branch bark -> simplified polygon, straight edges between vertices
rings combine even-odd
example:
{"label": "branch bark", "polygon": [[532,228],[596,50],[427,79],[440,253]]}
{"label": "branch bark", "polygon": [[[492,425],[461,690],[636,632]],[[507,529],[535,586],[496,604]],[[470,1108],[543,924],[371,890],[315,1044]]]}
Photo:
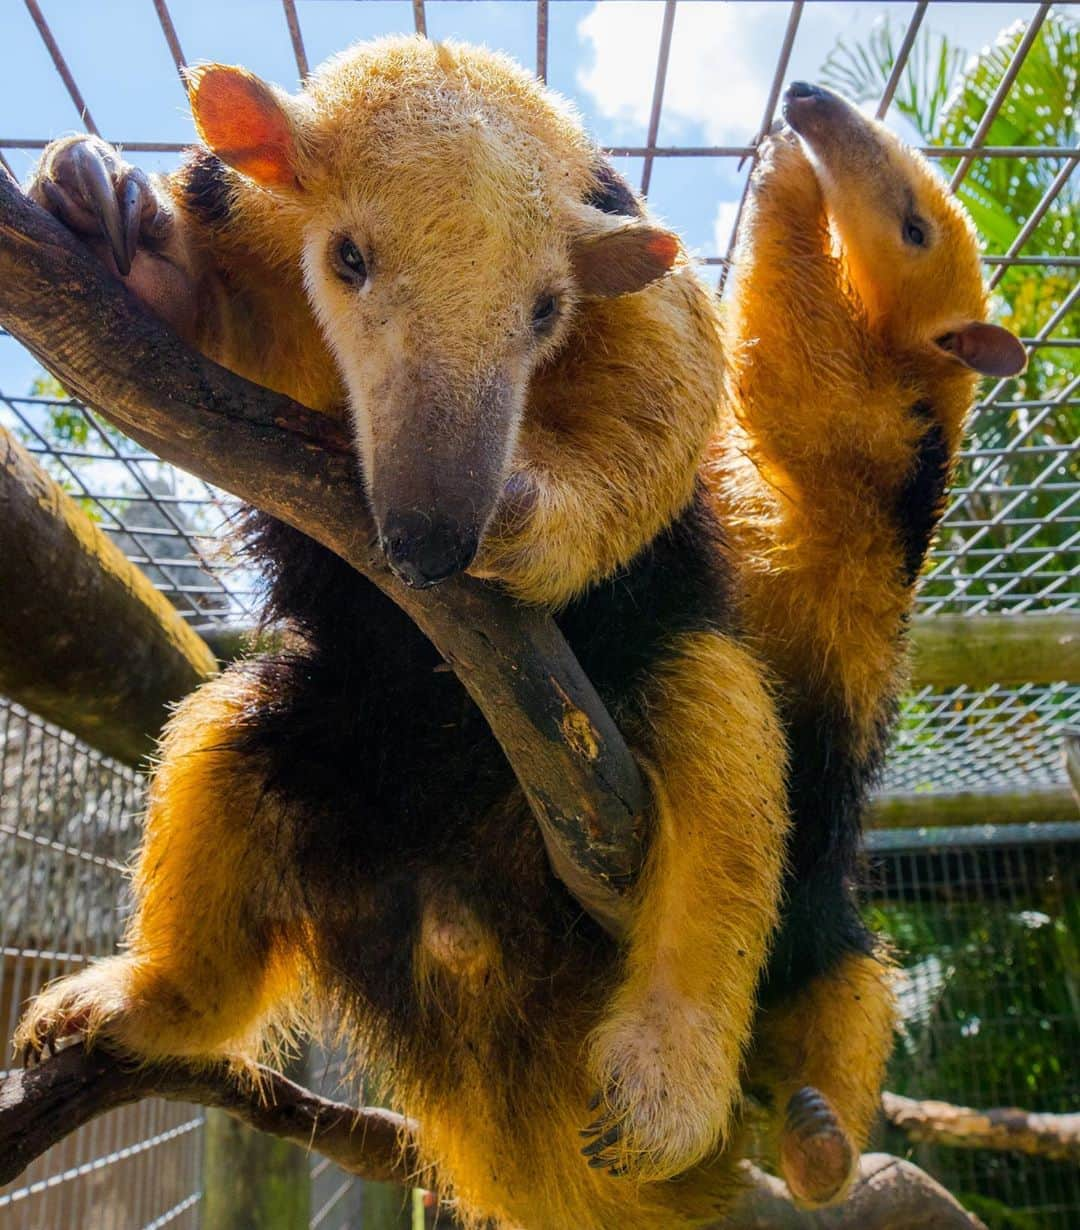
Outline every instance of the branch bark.
{"label": "branch bark", "polygon": [[418,1163],[409,1141],[410,1121],[390,1111],[353,1107],[319,1097],[268,1068],[257,1068],[258,1080],[242,1077],[226,1063],[130,1066],[103,1048],[87,1050],[81,1044],[69,1047],[36,1068],[13,1072],[0,1085],[0,1186],[13,1181],[36,1157],[69,1134],[103,1113],[153,1096],[225,1110],[250,1127],[316,1151],[365,1180],[406,1184],[415,1180]]}
{"label": "branch bark", "polygon": [[747,1165],[751,1188],[730,1216],[711,1230],[986,1230],[984,1223],[965,1209],[941,1184],[912,1163],[886,1154],[864,1154],[860,1161],[859,1174],[848,1197],[838,1206],[813,1211],[797,1208],[781,1181]]}
{"label": "branch bark", "polygon": [[171,706],[218,669],[213,653],[164,597],[7,431],[0,428],[0,667],[0,692],[121,761],[137,765],[149,752]]}
{"label": "branch bark", "polygon": [[[421,1174],[410,1137],[415,1125],[404,1117],[384,1110],[358,1109],[322,1098],[264,1067],[257,1070],[258,1080],[240,1078],[226,1063],[130,1066],[100,1047],[90,1051],[75,1044],[36,1068],[11,1074],[0,1086],[0,1185],[13,1181],[36,1157],[71,1132],[105,1112],[152,1095],[222,1109],[251,1127],[324,1155],[345,1170],[364,1179],[410,1186],[433,1183],[433,1176]],[[713,1230],[974,1230],[981,1225],[929,1176],[911,1164],[885,1155],[864,1156],[860,1176],[847,1200],[839,1207],[810,1213],[796,1208],[781,1181],[747,1165],[748,1191],[731,1216]]]}
{"label": "branch bark", "polygon": [[1017,1108],[997,1108],[982,1110],[929,1100],[921,1101],[886,1092],[882,1096],[883,1109],[887,1119],[914,1140],[960,1148],[1012,1151],[1080,1164],[1080,1113],[1059,1114],[1027,1112]]}
{"label": "branch bark", "polygon": [[67,230],[25,198],[11,178],[0,172],[0,323],[33,352],[66,388],[153,452],[293,525],[333,550],[390,596],[434,643],[481,708],[517,775],[540,826],[554,871],[588,912],[612,933],[621,933],[627,918],[626,892],[642,865],[646,839],[647,792],[636,764],[614,723],[549,615],[515,603],[495,588],[463,577],[424,592],[408,590],[391,576],[377,547],[349,440],[335,423],[281,395],[251,384],[183,344],[162,322],[148,314]]}

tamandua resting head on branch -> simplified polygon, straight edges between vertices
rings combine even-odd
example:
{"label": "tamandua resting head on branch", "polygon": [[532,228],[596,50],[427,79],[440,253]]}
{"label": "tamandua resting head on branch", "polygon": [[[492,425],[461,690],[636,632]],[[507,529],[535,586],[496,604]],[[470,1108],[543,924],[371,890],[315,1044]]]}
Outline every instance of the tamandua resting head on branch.
{"label": "tamandua resting head on branch", "polygon": [[[567,107],[502,56],[402,38],[359,47],[328,62],[293,97],[237,67],[209,64],[189,72],[192,115],[204,145],[180,171],[152,186],[98,143],[80,138],[53,146],[30,189],[44,202],[72,202],[62,214],[78,228],[99,230],[94,201],[130,287],[203,349],[236,371],[352,421],[368,494],[389,564],[406,584],[423,588],[468,568],[505,579],[525,597],[557,602],[638,550],[689,498],[694,458],[712,423],[719,352],[709,303],[688,269],[677,236],[648,220],[639,201],[612,173]],[[680,350],[663,346],[654,359],[669,387],[677,366],[697,368],[678,418],[657,422],[682,438],[676,466],[652,462],[613,425],[587,492],[562,481],[561,447],[553,434],[573,429],[570,392],[551,367],[566,375],[588,333],[597,345],[612,330],[668,333],[665,312],[697,311]],[[648,306],[604,306],[670,276]],[[591,504],[597,531],[590,558],[583,557],[580,513]],[[525,513],[548,548],[528,550],[513,530]],[[657,388],[657,402],[671,401],[668,388]],[[511,500],[501,498],[513,472]]]}
{"label": "tamandua resting head on branch", "polygon": [[192,74],[192,110],[204,144],[167,180],[151,184],[93,138],[62,142],[48,149],[30,191],[97,246],[139,296],[218,361],[330,414],[349,415],[387,558],[405,584],[430,585],[465,568],[500,579],[517,597],[549,606],[654,785],[653,847],[627,943],[617,949],[554,878],[527,803],[481,715],[423,637],[378,590],[306,537],[260,517],[252,542],[270,580],[270,607],[298,632],[288,654],[232,667],[182,705],[161,749],[135,881],[136,906],[123,955],[53,985],[29,1008],[19,1038],[31,1054],[76,1031],[142,1057],[252,1055],[305,997],[337,1014],[359,1060],[388,1076],[394,1098],[419,1121],[419,1152],[465,1219],[533,1230],[648,1230],[715,1219],[736,1194],[739,1108],[757,981],[777,919],[785,832],[784,743],[764,666],[734,637],[716,528],[696,479],[719,413],[723,358],[715,298],[561,102],[511,62],[486,51],[405,38],[355,48],[327,64],[292,98],[239,69],[211,65]]}

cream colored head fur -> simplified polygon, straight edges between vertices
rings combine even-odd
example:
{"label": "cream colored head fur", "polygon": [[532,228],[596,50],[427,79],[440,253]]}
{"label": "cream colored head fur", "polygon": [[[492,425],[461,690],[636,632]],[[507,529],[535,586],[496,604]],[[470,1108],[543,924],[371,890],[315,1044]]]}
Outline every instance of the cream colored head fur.
{"label": "cream colored head fur", "polygon": [[299,251],[308,298],[344,379],[372,504],[390,563],[407,583],[426,586],[469,565],[509,476],[532,375],[559,351],[587,299],[634,293],[668,273],[680,254],[675,236],[639,219],[616,217],[584,205],[599,158],[569,107],[507,58],[485,50],[402,37],[357,46],[327,62],[293,98],[239,69],[210,64],[191,75],[192,108],[201,137],[212,150],[251,182],[238,204],[248,226],[288,263]]}

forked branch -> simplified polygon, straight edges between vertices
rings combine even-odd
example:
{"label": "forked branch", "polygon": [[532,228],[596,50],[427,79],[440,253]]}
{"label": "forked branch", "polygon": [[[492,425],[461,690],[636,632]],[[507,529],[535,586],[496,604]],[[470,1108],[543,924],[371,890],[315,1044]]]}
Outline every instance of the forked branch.
{"label": "forked branch", "polygon": [[[0,1186],[15,1179],[31,1161],[76,1128],[107,1111],[153,1096],[223,1109],[250,1126],[326,1156],[347,1171],[365,1179],[409,1185],[433,1184],[435,1177],[420,1172],[411,1140],[412,1122],[385,1110],[353,1108],[315,1095],[269,1069],[259,1069],[259,1083],[242,1079],[224,1063],[129,1066],[102,1048],[88,1052],[78,1044],[66,1049],[36,1069],[11,1074],[0,1086]],[[929,1176],[911,1164],[882,1154],[863,1157],[859,1177],[849,1199],[837,1208],[811,1213],[796,1209],[782,1182],[747,1165],[747,1195],[718,1230],[949,1230],[978,1230],[980,1224]]]}

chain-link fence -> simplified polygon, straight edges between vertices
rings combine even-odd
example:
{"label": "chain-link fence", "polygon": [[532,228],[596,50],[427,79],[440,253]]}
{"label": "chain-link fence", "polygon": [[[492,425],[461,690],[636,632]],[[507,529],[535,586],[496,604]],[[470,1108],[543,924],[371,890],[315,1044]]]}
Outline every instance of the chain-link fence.
{"label": "chain-link fence", "polygon": [[[954,833],[948,842],[933,833],[888,834],[888,850],[879,849],[874,858],[871,913],[875,923],[893,938],[903,967],[900,996],[902,1028],[889,1074],[889,1089],[899,1094],[975,1107],[1016,1106],[1068,1114],[1080,1105],[1080,887],[1080,823],[1029,836],[1005,829]],[[922,1144],[912,1147],[900,1131],[891,1128],[881,1142],[890,1151],[910,1156],[997,1230],[1071,1230],[1080,1223],[1080,1174],[1075,1165],[1039,1157]]]}
{"label": "chain-link fence", "polygon": [[[0,883],[3,887],[3,908],[0,912],[0,1025],[3,1067],[13,1059],[9,1040],[25,1001],[51,979],[83,968],[90,959],[114,952],[122,927],[125,867],[136,838],[143,791],[141,777],[11,703],[0,701]],[[101,1118],[72,1135],[28,1168],[15,1185],[0,1191],[0,1225],[6,1230],[133,1230],[170,1226],[180,1230],[197,1230],[200,1189],[202,1113],[197,1108],[147,1100]]]}

